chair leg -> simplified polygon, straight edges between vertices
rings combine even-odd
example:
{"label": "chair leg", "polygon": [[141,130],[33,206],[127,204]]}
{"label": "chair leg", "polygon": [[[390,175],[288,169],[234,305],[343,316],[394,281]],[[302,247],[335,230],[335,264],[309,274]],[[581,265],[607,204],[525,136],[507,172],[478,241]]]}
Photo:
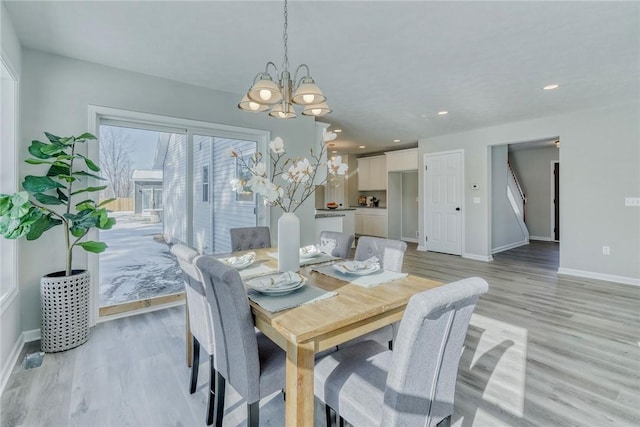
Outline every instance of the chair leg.
{"label": "chair leg", "polygon": [[193,337],[192,360],[191,374],[190,393],[193,394],[196,390],[199,365],[200,344],[194,335]]}
{"label": "chair leg", "polygon": [[213,355],[210,355],[210,368],[209,391],[208,401],[207,416],[207,425],[211,425],[214,419],[215,399],[215,383],[216,373],[213,360]]}
{"label": "chair leg", "polygon": [[451,415],[449,415],[449,416],[445,418],[438,423],[436,427],[450,427],[451,425]]}
{"label": "chair leg", "polygon": [[333,423],[332,422],[331,409],[329,405],[325,404],[325,411],[326,427],[332,427]]}
{"label": "chair leg", "polygon": [[247,405],[247,427],[259,427],[259,401],[252,403]]}
{"label": "chair leg", "polygon": [[215,386],[216,394],[214,414],[215,422],[216,427],[222,427],[223,420],[224,414],[224,409],[225,391],[226,383],[224,378],[220,373],[216,371],[216,377]]}

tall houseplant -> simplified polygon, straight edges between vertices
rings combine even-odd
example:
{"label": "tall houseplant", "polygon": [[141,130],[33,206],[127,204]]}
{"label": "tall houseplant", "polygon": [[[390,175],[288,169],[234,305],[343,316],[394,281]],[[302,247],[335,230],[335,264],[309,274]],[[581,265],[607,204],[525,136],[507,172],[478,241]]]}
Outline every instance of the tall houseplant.
{"label": "tall houseplant", "polygon": [[[48,142],[33,140],[28,150],[32,157],[25,162],[32,165],[48,165],[46,175],[27,175],[22,183],[23,191],[0,195],[0,234],[9,239],[17,239],[25,236],[27,240],[36,240],[46,231],[61,225],[64,230],[66,262],[63,270],[42,277],[41,290],[43,323],[42,330],[42,346],[44,351],[58,351],[74,347],[86,341],[88,337],[89,275],[86,271],[72,269],[74,247],[80,247],[89,252],[102,253],[107,247],[106,243],[94,241],[83,241],[91,229],[108,230],[115,224],[115,219],[109,217],[104,205],[113,199],[106,200],[99,204],[90,199],[82,199],[86,194],[103,190],[107,186],[89,186],[87,179],[105,180],[97,174],[100,170],[94,161],[78,152],[77,145],[97,138],[88,132],[78,136],[61,137],[45,132]],[[71,332],[56,330],[61,326],[50,322],[60,323],[60,318],[64,318]]]}

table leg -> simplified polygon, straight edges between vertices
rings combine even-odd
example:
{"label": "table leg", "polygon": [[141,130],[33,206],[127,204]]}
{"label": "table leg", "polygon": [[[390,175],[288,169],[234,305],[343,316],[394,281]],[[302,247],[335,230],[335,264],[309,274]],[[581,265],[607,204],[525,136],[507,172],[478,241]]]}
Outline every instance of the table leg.
{"label": "table leg", "polygon": [[289,427],[312,427],[314,423],[314,359],[315,347],[313,342],[301,344],[287,342],[286,379],[286,425]]}

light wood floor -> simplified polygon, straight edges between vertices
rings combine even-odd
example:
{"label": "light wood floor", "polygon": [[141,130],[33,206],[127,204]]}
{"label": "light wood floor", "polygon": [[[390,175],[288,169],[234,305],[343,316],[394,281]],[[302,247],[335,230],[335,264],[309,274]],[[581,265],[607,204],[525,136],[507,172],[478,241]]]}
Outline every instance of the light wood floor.
{"label": "light wood floor", "polygon": [[[459,371],[454,426],[639,426],[640,420],[640,288],[606,282],[557,275],[558,248],[556,243],[534,242],[530,245],[496,255],[490,264],[442,254],[417,252],[412,245],[405,256],[405,271],[446,281],[472,276],[484,277],[490,284],[490,292],[480,300],[471,322]],[[92,330],[90,341],[81,347],[59,354],[47,354],[41,367],[26,371],[16,366],[1,399],[1,426],[204,426],[207,366],[202,364],[198,391],[194,396],[187,393],[189,371],[184,363],[183,308],[179,307],[100,324]],[[277,394],[261,401],[261,426],[283,426],[283,396]],[[227,426],[244,425],[245,404],[229,390],[225,422]]]}

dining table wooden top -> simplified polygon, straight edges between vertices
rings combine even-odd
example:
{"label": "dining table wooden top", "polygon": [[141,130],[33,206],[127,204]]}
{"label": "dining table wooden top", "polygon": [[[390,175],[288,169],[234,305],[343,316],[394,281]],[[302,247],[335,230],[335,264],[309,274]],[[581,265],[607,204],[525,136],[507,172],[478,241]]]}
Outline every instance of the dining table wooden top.
{"label": "dining table wooden top", "polygon": [[[442,285],[437,281],[410,275],[393,281],[366,288],[313,270],[319,265],[309,265],[300,268],[300,272],[307,280],[307,284],[335,293],[336,295],[283,311],[273,313],[266,310],[254,301],[250,300],[251,308],[255,318],[255,326],[287,352],[286,381],[286,426],[313,426],[314,414],[313,371],[315,354],[393,323],[401,319],[409,299],[415,294]],[[276,249],[269,248],[255,250],[257,261],[277,270],[277,260],[268,254]],[[233,253],[235,257],[246,252]]]}

